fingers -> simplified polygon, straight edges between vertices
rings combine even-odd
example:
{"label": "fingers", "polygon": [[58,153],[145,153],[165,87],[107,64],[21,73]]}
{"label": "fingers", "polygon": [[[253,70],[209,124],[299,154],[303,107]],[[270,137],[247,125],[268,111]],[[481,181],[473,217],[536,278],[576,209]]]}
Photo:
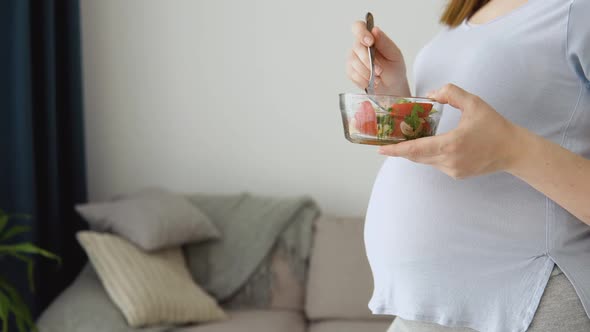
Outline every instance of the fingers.
{"label": "fingers", "polygon": [[394,157],[402,157],[417,162],[430,164],[435,162],[440,155],[444,153],[445,147],[449,142],[448,136],[445,134],[437,136],[427,137],[408,141],[392,145],[381,146],[378,153]]}
{"label": "fingers", "polygon": [[462,111],[468,108],[473,108],[480,98],[453,84],[447,84],[438,90],[431,93],[431,97],[437,101],[444,104],[448,104]]}
{"label": "fingers", "polygon": [[401,53],[397,45],[378,27],[374,27],[370,33],[367,29],[365,21],[356,21],[352,27],[352,31],[357,43],[365,47],[369,47],[375,44],[375,48],[388,60],[392,61],[396,61]]}
{"label": "fingers", "polygon": [[352,32],[355,37],[355,38],[358,42],[366,47],[368,47],[372,45],[375,39],[374,38],[372,34],[368,31],[366,27],[366,23],[363,21],[357,21],[353,24],[352,28]]}
{"label": "fingers", "polygon": [[[366,89],[368,87],[370,74],[368,74],[365,72],[360,73],[354,68],[360,66],[365,67],[359,61],[355,61],[356,65],[354,66],[351,64],[347,65],[347,75],[350,80],[357,86],[362,89]],[[375,87],[379,86],[382,80],[378,77],[375,77]]]}
{"label": "fingers", "polygon": [[[363,89],[367,87],[369,82],[371,69],[368,51],[368,47],[372,45],[375,41],[375,37],[366,29],[366,23],[363,21],[358,21],[353,24],[352,29],[353,34],[355,37],[355,41],[347,63],[347,75],[356,85]],[[377,52],[374,64],[375,84],[378,85],[381,81],[380,76],[383,71],[383,67],[381,63],[385,58]]]}
{"label": "fingers", "polygon": [[[365,89],[368,85],[370,77],[370,73],[369,64],[364,62],[358,57],[356,52],[354,50],[350,52],[346,68],[348,77],[361,89]],[[382,72],[381,68],[376,59],[375,64],[375,85],[377,86],[380,84],[381,80],[379,76]]]}
{"label": "fingers", "polygon": [[354,43],[352,50],[353,52],[363,65],[369,70],[370,67],[370,63],[368,51],[367,47],[357,42]]}
{"label": "fingers", "polygon": [[444,135],[417,139],[400,143],[393,145],[384,146],[380,147],[379,152],[384,155],[396,157],[402,157],[417,163],[430,165],[438,169],[454,179],[462,179],[467,177],[468,173],[459,169],[450,162],[446,151],[453,149],[450,138],[446,137],[442,139],[438,139],[448,134]]}
{"label": "fingers", "polygon": [[399,61],[401,52],[395,43],[378,27],[374,27],[372,32],[374,36],[375,42],[375,47],[378,52],[387,60],[392,61]]}
{"label": "fingers", "polygon": [[351,66],[347,66],[347,75],[350,80],[357,86],[361,89],[365,89],[367,88],[369,83],[369,79],[360,74]]}
{"label": "fingers", "polygon": [[[351,55],[352,60],[358,60],[360,65],[362,64],[366,69],[370,76],[370,62],[369,60],[368,49],[364,46],[360,44],[356,43],[355,44],[352,51],[356,57],[356,59]],[[379,54],[377,54],[374,61],[375,69],[375,75],[380,76],[383,71],[383,68],[379,59]]]}
{"label": "fingers", "polygon": [[349,62],[350,62],[350,66],[361,76],[368,81],[370,78],[370,71],[368,67],[359,59],[355,52],[351,52],[351,56]]}

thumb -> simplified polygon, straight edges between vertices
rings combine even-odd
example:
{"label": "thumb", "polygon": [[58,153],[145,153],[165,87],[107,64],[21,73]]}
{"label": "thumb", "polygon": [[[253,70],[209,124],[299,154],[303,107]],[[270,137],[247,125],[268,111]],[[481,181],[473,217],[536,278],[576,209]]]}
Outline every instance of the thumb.
{"label": "thumb", "polygon": [[372,33],[375,39],[375,47],[378,52],[386,59],[390,61],[399,61],[401,56],[401,52],[395,43],[378,27],[373,27]]}
{"label": "thumb", "polygon": [[453,84],[447,84],[439,89],[429,94],[429,97],[434,99],[438,102],[444,104],[448,104],[453,107],[462,111],[474,104],[477,100],[477,96],[476,96],[457,86]]}

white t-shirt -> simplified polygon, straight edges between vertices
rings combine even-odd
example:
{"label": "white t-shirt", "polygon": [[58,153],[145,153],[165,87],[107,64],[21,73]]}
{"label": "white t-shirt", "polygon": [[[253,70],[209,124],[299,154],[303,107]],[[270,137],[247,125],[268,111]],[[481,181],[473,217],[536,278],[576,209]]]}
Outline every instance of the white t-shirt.
{"label": "white t-shirt", "polygon": [[[521,332],[527,329],[534,315],[554,264],[558,264],[575,288],[587,312],[590,308],[590,227],[518,178],[503,172],[462,180],[454,180],[436,169],[400,158],[387,158],[375,182],[366,218],[365,239],[367,254],[374,276],[374,292],[369,306],[373,313],[397,315],[405,319],[426,321],[454,327],[464,326],[481,331]],[[444,30],[422,49],[415,62],[416,95],[423,95],[448,83],[453,83],[481,97],[509,120],[590,159],[590,0],[531,0],[523,6],[486,24],[474,26],[465,22],[457,28]],[[458,123],[461,112],[445,105],[438,133],[452,130]]]}

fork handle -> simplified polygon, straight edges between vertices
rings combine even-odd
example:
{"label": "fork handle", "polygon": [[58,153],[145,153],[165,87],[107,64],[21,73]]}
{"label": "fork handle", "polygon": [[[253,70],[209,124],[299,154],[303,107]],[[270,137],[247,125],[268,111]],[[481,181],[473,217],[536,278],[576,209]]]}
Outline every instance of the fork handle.
{"label": "fork handle", "polygon": [[[375,79],[374,68],[375,50],[374,45],[369,47],[368,48],[369,61],[370,69],[370,75],[369,84],[365,92],[371,94],[375,94],[374,87],[374,83]],[[372,13],[368,12],[365,18],[367,30],[370,32],[372,32],[374,25],[374,19]]]}

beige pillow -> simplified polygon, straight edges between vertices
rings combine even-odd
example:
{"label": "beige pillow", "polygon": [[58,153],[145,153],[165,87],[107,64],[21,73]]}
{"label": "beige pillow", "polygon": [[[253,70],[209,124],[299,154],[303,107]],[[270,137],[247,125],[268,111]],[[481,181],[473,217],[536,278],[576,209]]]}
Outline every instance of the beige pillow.
{"label": "beige pillow", "polygon": [[175,323],[203,322],[224,319],[226,315],[213,298],[200,288],[192,279],[185,262],[184,257],[180,248],[171,248],[149,253],[142,251],[132,244],[120,237],[111,234],[83,231],[77,233],[78,240],[85,250],[108,294],[124,315],[129,325],[133,327],[139,327],[156,324]]}

